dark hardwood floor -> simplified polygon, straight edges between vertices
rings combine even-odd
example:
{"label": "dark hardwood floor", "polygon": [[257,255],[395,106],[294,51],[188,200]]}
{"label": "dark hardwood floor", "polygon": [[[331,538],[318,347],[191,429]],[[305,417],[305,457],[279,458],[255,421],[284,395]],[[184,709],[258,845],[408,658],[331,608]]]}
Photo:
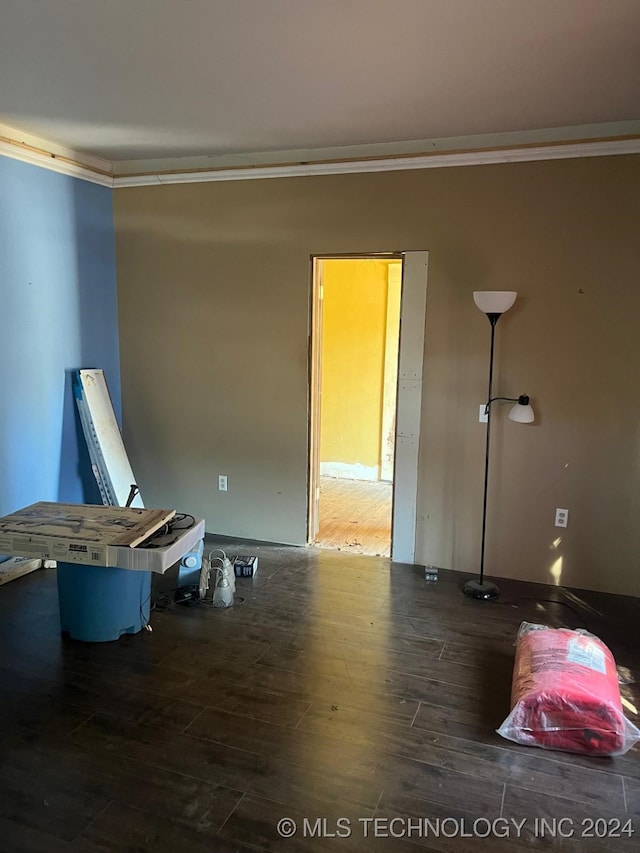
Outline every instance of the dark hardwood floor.
{"label": "dark hardwood floor", "polygon": [[[238,581],[238,594],[245,602],[227,610],[179,606],[152,612],[153,630],[106,644],[86,644],[60,639],[55,570],[39,570],[0,588],[1,693],[3,714],[0,750],[0,850],[10,853],[96,853],[100,851],[291,851],[356,850],[515,853],[522,850],[632,851],[640,848],[640,762],[637,748],[622,757],[596,759],[517,746],[500,738],[494,731],[508,713],[515,633],[521,620],[588,628],[608,642],[619,664],[639,673],[638,600],[584,593],[572,596],[556,588],[504,581],[500,603],[475,602],[461,595],[462,575],[441,571],[438,584],[426,584],[420,568],[392,565],[386,559],[307,549],[225,542],[230,553],[258,553],[260,562],[257,578]],[[618,826],[636,831],[634,837],[582,838],[596,818],[598,834],[612,835]],[[640,700],[636,684],[622,687],[630,719]],[[292,838],[280,837],[276,825],[285,817],[297,822]],[[425,837],[425,818],[442,831]],[[156,585],[159,591],[176,581],[170,574]],[[553,818],[566,837],[552,837]]]}

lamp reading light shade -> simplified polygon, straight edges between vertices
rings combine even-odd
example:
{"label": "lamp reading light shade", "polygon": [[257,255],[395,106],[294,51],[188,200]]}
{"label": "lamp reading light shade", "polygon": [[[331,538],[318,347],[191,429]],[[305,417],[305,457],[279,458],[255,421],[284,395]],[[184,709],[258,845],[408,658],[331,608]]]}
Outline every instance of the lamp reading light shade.
{"label": "lamp reading light shade", "polygon": [[523,395],[518,398],[516,405],[513,406],[508,415],[508,418],[513,421],[519,423],[530,423],[534,422],[535,418],[534,410],[529,403],[529,396]]}
{"label": "lamp reading light shade", "polygon": [[479,309],[486,314],[500,314],[504,313],[512,307],[517,297],[517,292],[511,291],[475,291],[473,294],[474,302]]}

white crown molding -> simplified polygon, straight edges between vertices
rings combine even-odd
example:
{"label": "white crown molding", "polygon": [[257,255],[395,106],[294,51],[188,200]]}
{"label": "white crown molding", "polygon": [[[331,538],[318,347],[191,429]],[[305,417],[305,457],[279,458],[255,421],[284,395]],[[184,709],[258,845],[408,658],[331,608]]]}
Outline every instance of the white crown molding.
{"label": "white crown molding", "polygon": [[278,156],[264,154],[244,155],[242,164],[203,168],[184,168],[185,158],[175,158],[173,170],[167,161],[165,168],[137,174],[112,174],[119,164],[84,155],[0,124],[0,155],[104,186],[116,188],[151,186],[167,184],[231,181],[273,178],[367,173],[484,165],[634,154],[640,153],[640,136],[578,141],[555,140],[544,142],[481,147],[471,150],[435,150],[428,152],[410,152],[365,156],[306,159],[300,162],[250,162],[251,156],[257,159]]}
{"label": "white crown molding", "polygon": [[0,141],[0,156],[5,156],[9,158],[34,165],[52,171],[108,187],[113,187],[113,178],[109,175],[100,174],[77,164],[57,158],[55,155],[47,155],[43,153],[34,152],[28,149],[20,149],[13,145]]}
{"label": "white crown molding", "polygon": [[516,149],[557,144],[576,144],[640,138],[640,120],[510,132],[489,133],[437,138],[429,138],[381,143],[349,144],[340,146],[257,151],[240,153],[185,155],[113,161],[113,177],[169,174],[277,166],[361,161],[456,153]]}
{"label": "white crown molding", "polygon": [[110,174],[114,171],[111,161],[96,156],[79,152],[53,142],[49,139],[24,132],[17,128],[0,123],[0,140],[11,143],[17,147],[28,148],[46,155],[71,161],[92,171]]}
{"label": "white crown molding", "polygon": [[307,163],[184,171],[115,176],[112,183],[115,188],[148,186],[155,185],[243,180],[301,176],[350,174],[483,165],[633,154],[640,154],[640,138],[566,144],[556,143],[547,145],[507,148],[491,150],[456,152],[316,163]]}
{"label": "white crown molding", "polygon": [[21,132],[15,128],[0,124],[0,155],[47,169],[59,173],[78,178],[109,187],[113,187],[112,172],[112,164],[108,161],[82,154],[35,136]]}

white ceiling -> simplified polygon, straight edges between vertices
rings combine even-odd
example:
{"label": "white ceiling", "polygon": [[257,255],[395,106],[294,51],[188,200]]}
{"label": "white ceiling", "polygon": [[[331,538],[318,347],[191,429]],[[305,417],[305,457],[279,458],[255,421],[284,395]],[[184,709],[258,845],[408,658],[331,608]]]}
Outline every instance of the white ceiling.
{"label": "white ceiling", "polygon": [[357,146],[362,153],[382,145],[483,135],[520,134],[550,132],[552,138],[640,133],[640,0],[181,0],[0,0],[0,123],[79,152],[113,161],[145,161],[161,158],[234,155]]}

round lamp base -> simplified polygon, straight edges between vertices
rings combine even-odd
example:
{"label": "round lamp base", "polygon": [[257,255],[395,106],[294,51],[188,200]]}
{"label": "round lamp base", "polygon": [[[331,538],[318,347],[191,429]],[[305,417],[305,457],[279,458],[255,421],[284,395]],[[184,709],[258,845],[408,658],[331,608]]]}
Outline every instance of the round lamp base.
{"label": "round lamp base", "polygon": [[464,594],[475,599],[486,600],[496,599],[499,596],[500,592],[499,588],[493,583],[486,581],[481,582],[473,580],[466,583],[464,587]]}

